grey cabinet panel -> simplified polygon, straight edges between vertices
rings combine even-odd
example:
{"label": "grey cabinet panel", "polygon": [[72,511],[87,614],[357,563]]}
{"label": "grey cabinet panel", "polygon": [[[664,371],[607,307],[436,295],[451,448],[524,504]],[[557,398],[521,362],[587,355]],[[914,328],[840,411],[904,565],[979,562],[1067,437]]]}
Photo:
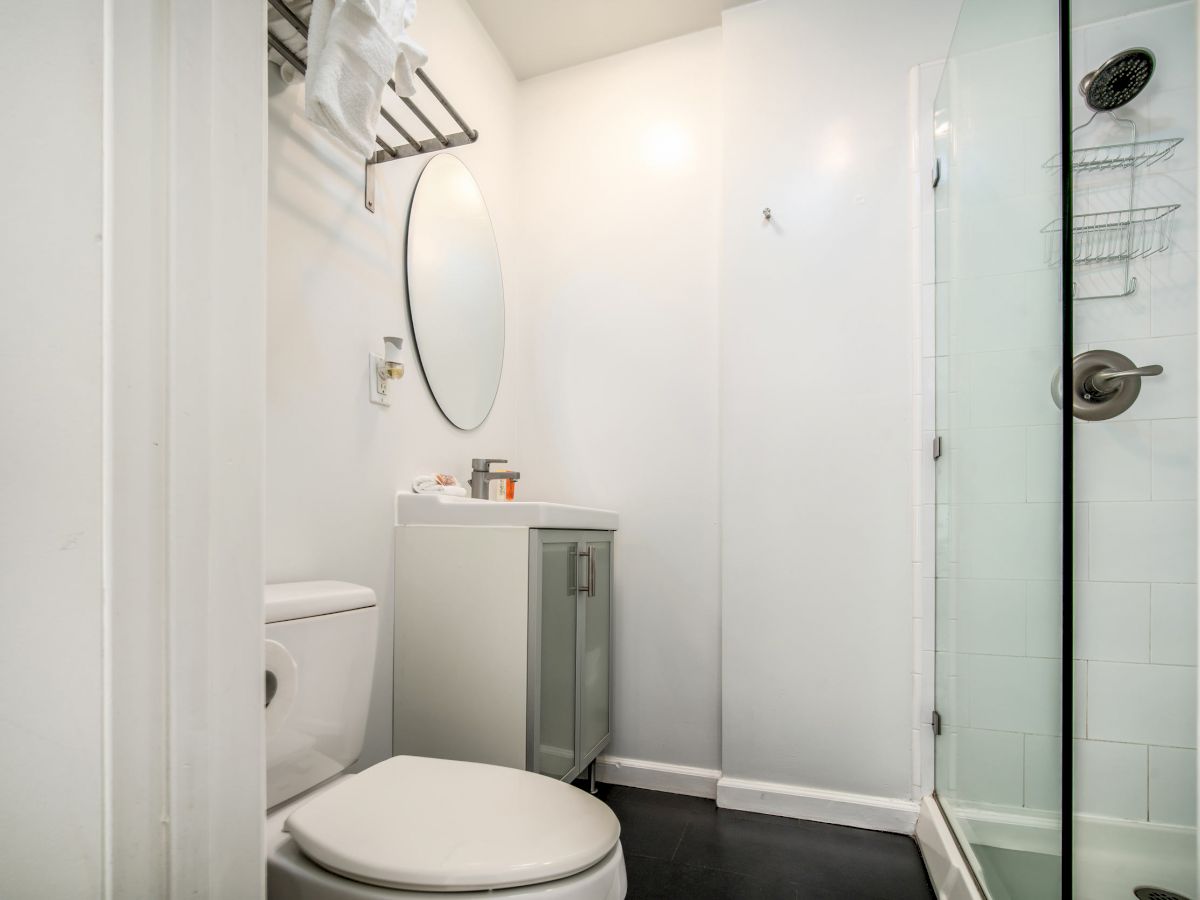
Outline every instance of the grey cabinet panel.
{"label": "grey cabinet panel", "polygon": [[530,531],[529,666],[528,768],[565,781],[578,776],[608,744],[611,737],[611,648],[613,533],[602,531],[563,531],[542,529]]}
{"label": "grey cabinet panel", "polygon": [[581,765],[591,761],[608,742],[610,736],[611,598],[611,542],[587,542],[588,561],[590,568],[588,590],[580,592],[582,645],[579,676],[580,688],[579,716]]}
{"label": "grey cabinet panel", "polygon": [[573,542],[544,542],[541,549],[540,645],[533,650],[539,657],[540,702],[536,708],[538,723],[538,744],[535,748],[536,771],[561,779],[571,774],[576,762],[575,738],[577,709],[576,637],[578,630],[578,610],[575,571],[577,563],[577,545]]}

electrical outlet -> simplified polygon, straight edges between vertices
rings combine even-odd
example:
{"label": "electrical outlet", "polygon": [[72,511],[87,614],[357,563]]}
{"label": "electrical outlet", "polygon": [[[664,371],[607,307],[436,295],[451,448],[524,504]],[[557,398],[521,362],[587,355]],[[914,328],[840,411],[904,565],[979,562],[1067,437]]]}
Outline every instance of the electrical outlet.
{"label": "electrical outlet", "polygon": [[384,406],[390,406],[389,379],[380,376],[380,370],[383,364],[383,358],[375,354],[369,354],[369,398],[372,403]]}

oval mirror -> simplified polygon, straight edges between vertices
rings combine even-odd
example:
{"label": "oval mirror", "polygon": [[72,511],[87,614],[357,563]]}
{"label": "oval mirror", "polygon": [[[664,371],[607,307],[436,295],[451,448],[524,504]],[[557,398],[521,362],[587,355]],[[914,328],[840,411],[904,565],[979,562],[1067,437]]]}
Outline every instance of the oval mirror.
{"label": "oval mirror", "polygon": [[466,430],[475,429],[487,418],[497,394],[503,363],[505,335],[504,293],[498,252],[488,211],[476,181],[461,160],[450,154],[439,154],[431,159],[418,178],[409,215],[406,259],[408,302],[417,354],[426,381],[441,411],[454,426]]}

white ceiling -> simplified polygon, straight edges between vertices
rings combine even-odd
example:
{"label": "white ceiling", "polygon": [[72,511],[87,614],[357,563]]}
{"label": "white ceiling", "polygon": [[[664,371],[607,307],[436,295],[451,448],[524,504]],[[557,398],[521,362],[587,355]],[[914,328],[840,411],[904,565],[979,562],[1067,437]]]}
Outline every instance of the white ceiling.
{"label": "white ceiling", "polygon": [[721,11],[752,0],[469,0],[470,5],[519,80],[528,78],[721,24]]}

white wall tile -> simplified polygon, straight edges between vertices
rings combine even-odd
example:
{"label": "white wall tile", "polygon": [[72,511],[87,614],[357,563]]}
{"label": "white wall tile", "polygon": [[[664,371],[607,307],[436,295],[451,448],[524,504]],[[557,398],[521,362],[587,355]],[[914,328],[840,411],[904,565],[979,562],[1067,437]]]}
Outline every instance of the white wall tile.
{"label": "white wall tile", "polygon": [[1197,499],[1197,418],[1156,420],[1152,423],[1153,433],[1153,499],[1158,500],[1184,500]]}
{"label": "white wall tile", "polygon": [[940,282],[931,286],[934,291],[934,333],[935,355],[944,356],[948,354],[952,338],[951,329],[951,317],[950,296],[953,286],[947,282]]}
{"label": "white wall tile", "polygon": [[1018,656],[1025,654],[1026,632],[1025,583],[1017,580],[987,580],[961,579],[958,584],[958,617],[960,640],[959,648],[962,652]]}
{"label": "white wall tile", "polygon": [[920,344],[922,356],[936,356],[936,349],[935,330],[937,318],[936,311],[936,290],[933,284],[928,284],[917,287],[920,298]]}
{"label": "white wall tile", "polygon": [[1148,662],[1150,653],[1150,586],[1144,583],[1081,582],[1076,585],[1075,598],[1075,652],[1077,657],[1093,660]]}
{"label": "white wall tile", "polygon": [[936,605],[936,650],[958,652],[960,641],[958,633],[957,606],[957,598],[959,582],[955,579],[940,578],[935,581]]}
{"label": "white wall tile", "polygon": [[1153,584],[1151,590],[1151,636],[1150,640],[1151,662],[1163,664],[1196,666],[1197,662],[1197,589],[1195,584]]}
{"label": "white wall tile", "polygon": [[1089,739],[1152,744],[1180,747],[1194,747],[1196,740],[1196,672],[1189,667],[1101,662],[1092,661],[1088,663],[1087,710],[1087,735]]}
{"label": "white wall tile", "polygon": [[1061,733],[1060,668],[1057,660],[1023,657],[973,655],[968,658],[970,699],[969,722],[972,727],[1008,731],[1054,735]]}
{"label": "white wall tile", "polygon": [[1192,827],[1196,827],[1197,773],[1197,758],[1195,750],[1151,746],[1149,750],[1149,819],[1154,822]]}
{"label": "white wall tile", "polygon": [[955,525],[961,578],[1018,578],[1048,580],[1058,577],[1061,564],[1061,505],[1052,503],[990,503],[955,507]]}
{"label": "white wall tile", "polygon": [[1072,712],[1073,716],[1073,738],[1083,738],[1087,736],[1089,673],[1089,663],[1085,660],[1073,660],[1073,678],[1072,682],[1073,694]]}
{"label": "white wall tile", "polygon": [[1193,582],[1196,577],[1196,507],[1194,502],[1133,502],[1129,503],[1089,503],[1090,535],[1089,578],[1099,581],[1140,581]]}
{"label": "white wall tile", "polygon": [[[922,283],[933,283],[949,281],[954,278],[954,269],[948,241],[948,235],[953,226],[949,211],[941,208],[931,211],[924,211],[922,215],[921,242],[919,265]],[[938,192],[935,192],[935,203],[939,199]]]}
{"label": "white wall tile", "polygon": [[1061,808],[1062,741],[1060,737],[1041,735],[1024,735],[1024,806],[1033,809],[1055,811]]}
{"label": "white wall tile", "polygon": [[[1148,279],[1142,279],[1139,290],[1127,297],[1096,299],[1078,299],[1074,305],[1073,334],[1076,340],[1087,343],[1147,337],[1152,333],[1152,307]],[[1123,272],[1120,267],[1112,267],[1101,272],[1080,266],[1077,296],[1085,298],[1092,294],[1099,294],[1106,290],[1122,291]],[[1099,281],[1111,275],[1112,280]]]}
{"label": "white wall tile", "polygon": [[921,554],[920,561],[929,564],[932,572],[936,554],[937,526],[937,519],[938,507],[930,504],[923,504],[919,509],[918,521],[919,525],[919,550]]}
{"label": "white wall tile", "polygon": [[1074,569],[1073,576],[1076,580],[1085,580],[1091,577],[1091,504],[1075,503],[1072,510],[1073,540],[1072,544]]}
{"label": "white wall tile", "polygon": [[1075,499],[1081,501],[1145,500],[1151,499],[1151,422],[1110,420],[1105,422],[1085,423],[1077,422],[1073,430],[1075,445],[1073,458]]}
{"label": "white wall tile", "polygon": [[958,763],[957,780],[959,793],[971,801],[1016,806],[1022,805],[1024,790],[1023,757],[1023,734],[965,728],[958,732]]}
{"label": "white wall tile", "polygon": [[938,651],[935,658],[936,707],[942,719],[944,726],[957,726],[966,724],[969,688],[966,683],[965,660],[958,653]]}
{"label": "white wall tile", "polygon": [[1027,499],[1032,502],[1059,502],[1062,497],[1062,426],[1057,424],[1030,427],[1026,429],[1026,471]]}
{"label": "white wall tile", "polygon": [[1132,820],[1146,820],[1148,811],[1147,780],[1147,748],[1141,745],[1087,741],[1073,741],[1076,809],[1082,813]]}
{"label": "white wall tile", "polygon": [[936,382],[937,376],[937,364],[934,358],[924,357],[922,361],[920,389],[921,401],[919,422],[923,423],[923,427],[929,427],[927,423],[933,423],[935,428],[940,427],[936,413],[935,404],[938,395]]}
{"label": "white wall tile", "polygon": [[1004,426],[1025,426],[1061,422],[1062,413],[1054,404],[1050,391],[1050,377],[1058,365],[1059,356],[1056,348],[1036,348],[972,354],[967,358],[971,390],[969,404],[971,425],[975,427]]}
{"label": "white wall tile", "polygon": [[1042,346],[1053,346],[1060,329],[1057,304],[1047,299],[1055,294],[1045,292],[1040,284],[1030,285],[1029,275],[1024,270],[980,278],[959,279],[942,292],[944,300],[948,300],[948,311],[952,326],[948,349],[955,354],[1021,349]]}
{"label": "white wall tile", "polygon": [[955,429],[944,438],[944,443],[953,454],[950,484],[952,503],[994,503],[999,502],[1020,503],[1026,499],[1026,442],[1025,429],[1020,427]]}
{"label": "white wall tile", "polygon": [[1026,583],[1026,655],[1050,658],[1060,658],[1062,651],[1061,623],[1062,619],[1062,587],[1060,581],[1031,581]]}
{"label": "white wall tile", "polygon": [[1176,243],[1175,248],[1150,260],[1151,282],[1152,335],[1159,336],[1194,334],[1197,330],[1196,265],[1194,256]]}

